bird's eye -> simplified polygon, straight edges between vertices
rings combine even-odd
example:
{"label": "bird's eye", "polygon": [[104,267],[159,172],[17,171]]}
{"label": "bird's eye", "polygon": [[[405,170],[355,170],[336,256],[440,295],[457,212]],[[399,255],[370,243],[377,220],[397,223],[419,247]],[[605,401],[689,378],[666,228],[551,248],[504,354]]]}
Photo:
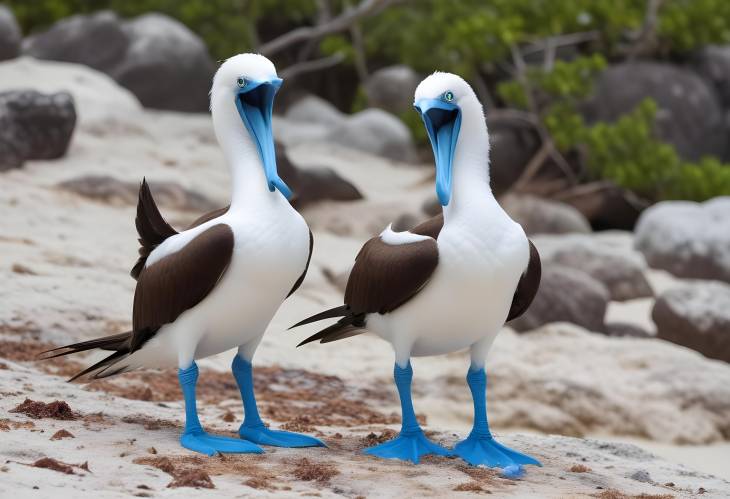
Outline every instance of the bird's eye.
{"label": "bird's eye", "polygon": [[454,97],[454,96],[453,92],[449,91],[446,91],[443,95],[442,97],[444,101],[449,102],[453,101]]}
{"label": "bird's eye", "polygon": [[237,80],[237,85],[242,88],[245,87],[246,83],[246,81],[244,78],[240,77]]}

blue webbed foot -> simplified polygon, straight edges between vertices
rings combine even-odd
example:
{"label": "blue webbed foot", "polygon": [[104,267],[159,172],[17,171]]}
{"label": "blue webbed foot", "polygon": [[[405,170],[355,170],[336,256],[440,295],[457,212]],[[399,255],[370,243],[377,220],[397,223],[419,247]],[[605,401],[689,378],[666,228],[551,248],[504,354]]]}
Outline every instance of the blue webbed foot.
{"label": "blue webbed foot", "polygon": [[264,445],[289,448],[314,447],[327,447],[324,443],[316,438],[309,436],[281,430],[271,430],[262,424],[253,427],[242,425],[239,429],[239,434],[241,438],[260,445]]}
{"label": "blue webbed foot", "polygon": [[183,433],[180,438],[180,442],[182,446],[190,450],[213,456],[219,453],[263,453],[263,449],[251,442],[240,439],[211,435],[201,430],[201,431]]}
{"label": "blue webbed foot", "polygon": [[489,467],[496,467],[500,468],[517,467],[508,469],[510,474],[514,477],[521,475],[521,465],[533,465],[542,466],[539,461],[529,456],[513,450],[499,443],[490,435],[477,435],[473,433],[457,444],[454,448],[453,452],[471,465],[476,466],[483,465]]}
{"label": "blue webbed foot", "polygon": [[432,454],[449,457],[453,455],[449,450],[429,440],[421,430],[411,432],[401,433],[394,439],[379,445],[362,450],[366,454],[373,455],[381,458],[392,459],[398,459],[412,462],[418,464],[420,460],[421,456]]}

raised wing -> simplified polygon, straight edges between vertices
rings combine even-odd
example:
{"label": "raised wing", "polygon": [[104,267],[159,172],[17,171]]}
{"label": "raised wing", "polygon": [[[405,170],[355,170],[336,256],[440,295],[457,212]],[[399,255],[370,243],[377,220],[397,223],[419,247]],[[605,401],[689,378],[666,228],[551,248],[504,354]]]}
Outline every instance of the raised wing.
{"label": "raised wing", "polygon": [[166,222],[160,213],[145,178],[140,185],[135,223],[138,234],[138,240],[140,244],[139,253],[139,257],[130,273],[133,278],[137,279],[140,273],[144,267],[148,256],[154,249],[166,239],[179,233]]}

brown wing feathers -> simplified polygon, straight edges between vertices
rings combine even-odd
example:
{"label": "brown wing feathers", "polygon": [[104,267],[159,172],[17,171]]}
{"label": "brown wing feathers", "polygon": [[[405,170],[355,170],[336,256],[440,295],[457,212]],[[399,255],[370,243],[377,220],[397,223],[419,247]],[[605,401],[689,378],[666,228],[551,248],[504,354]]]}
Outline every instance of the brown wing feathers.
{"label": "brown wing feathers", "polygon": [[541,278],[541,260],[538,252],[532,241],[528,240],[530,249],[530,256],[527,269],[521,277],[516,289],[506,323],[520,316],[526,311],[533,300],[538,290]]}
{"label": "brown wing feathers", "polygon": [[140,247],[139,250],[139,257],[130,273],[133,278],[137,279],[143,268],[150,253],[160,244],[166,239],[178,233],[178,232],[167,223],[159,212],[146,180],[144,178],[140,186],[135,223],[139,238]]}

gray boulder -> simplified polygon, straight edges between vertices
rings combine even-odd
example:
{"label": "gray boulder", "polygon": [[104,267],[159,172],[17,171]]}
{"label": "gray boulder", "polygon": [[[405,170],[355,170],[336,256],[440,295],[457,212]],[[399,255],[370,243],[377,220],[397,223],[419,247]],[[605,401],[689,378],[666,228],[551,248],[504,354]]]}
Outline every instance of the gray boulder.
{"label": "gray boulder", "polygon": [[730,45],[719,46],[717,45],[711,45],[702,48],[697,53],[693,62],[697,72],[707,80],[713,84],[724,108],[730,108]]}
{"label": "gray boulder", "polygon": [[122,20],[113,12],[104,11],[93,14],[72,16],[56,23],[47,31],[31,37],[24,42],[24,52],[36,58],[84,64],[107,73],[123,86],[132,91],[145,107],[190,112],[205,112],[209,108],[208,97],[215,66],[202,40],[180,22],[159,13],[146,14],[128,21]]}
{"label": "gray boulder", "polygon": [[535,155],[541,144],[541,139],[533,129],[515,125],[505,124],[498,122],[493,125],[489,124],[489,117],[487,116],[489,126],[490,154],[490,184],[495,195],[500,195],[508,190],[520,177],[531,158]]}
{"label": "gray boulder", "polygon": [[527,234],[541,234],[586,233],[592,232],[588,222],[582,214],[570,206],[562,203],[525,195],[507,195],[500,199],[503,208],[516,222],[520,223]]}
{"label": "gray boulder", "polygon": [[28,38],[24,42],[24,53],[39,59],[60,61],[83,64],[98,70],[108,72],[118,64],[125,57],[130,41],[128,36],[124,29],[122,20],[113,11],[101,11],[90,15],[75,15],[59,21],[46,31]]}
{"label": "gray boulder", "polygon": [[653,291],[644,274],[642,267],[632,260],[610,250],[604,250],[583,245],[559,250],[552,255],[551,261],[563,265],[583,271],[605,285],[610,294],[611,300],[622,301],[653,296]]}
{"label": "gray boulder", "polygon": [[667,201],[658,203],[645,211],[640,218],[636,227],[635,247],[644,254],[647,262],[651,267],[666,270],[679,277],[720,280],[730,282],[730,195],[713,199],[702,203],[683,201]]}
{"label": "gray boulder", "polygon": [[180,22],[161,14],[151,13],[136,18],[124,24],[124,29],[131,43],[123,60],[109,72],[121,84],[133,92],[145,107],[191,112],[206,112],[209,107],[208,93],[211,87],[215,66],[202,40]]}
{"label": "gray boulder", "polygon": [[[93,200],[114,205],[136,205],[138,197],[139,182],[126,182],[107,175],[83,175],[59,183],[58,187],[65,190]],[[219,205],[200,193],[186,188],[175,182],[165,181],[152,181],[150,187],[157,203],[168,208],[184,211],[204,212],[211,211],[219,207]]]}
{"label": "gray boulder", "polygon": [[308,95],[300,99],[290,106],[285,115],[286,119],[296,122],[301,123],[318,124],[333,129],[340,126],[346,120],[347,116],[330,103],[325,100],[313,95]]}
{"label": "gray boulder", "polygon": [[669,64],[649,62],[632,62],[611,66],[599,76],[595,88],[594,96],[584,109],[588,121],[612,121],[635,108],[643,99],[650,97],[658,104],[660,111],[657,116],[657,132],[662,139],[674,145],[683,158],[696,160],[706,155],[723,156],[726,151],[726,138],[727,130],[721,105],[713,88],[699,76],[690,70]]}
{"label": "gray boulder", "polygon": [[369,104],[396,114],[412,110],[413,98],[416,88],[421,80],[421,76],[408,66],[404,65],[395,65],[380,69],[370,75],[364,85]]}
{"label": "gray boulder", "polygon": [[348,201],[362,199],[362,195],[356,187],[348,181],[339,176],[334,170],[325,167],[315,168],[301,168],[295,165],[290,159],[283,144],[276,142],[276,149],[277,165],[280,176],[295,193],[291,203],[298,208],[323,200]]}
{"label": "gray boulder", "polygon": [[652,318],[656,324],[658,337],[695,350],[708,357],[730,362],[730,285],[712,281],[710,282],[689,284],[680,288],[669,290],[658,298],[652,312]]}
{"label": "gray boulder", "polygon": [[330,132],[327,140],[340,145],[357,149],[370,154],[381,156],[398,161],[413,162],[417,158],[416,149],[409,129],[395,116],[380,109],[370,108],[350,116],[344,123]]}
{"label": "gray boulder", "polygon": [[21,166],[26,159],[54,159],[64,155],[68,147],[76,122],[76,110],[71,95],[65,92],[47,95],[32,90],[14,91],[0,93],[0,171]]}
{"label": "gray boulder", "polygon": [[604,318],[610,297],[609,293],[605,286],[601,283],[582,271],[561,265],[549,263],[543,266],[541,283],[536,297],[524,315],[512,321],[508,325],[518,331],[528,331],[553,322],[568,322],[579,325],[591,331],[598,332],[605,332]]}
{"label": "gray boulder", "polygon": [[12,12],[5,6],[0,3],[0,60],[12,59],[18,56],[20,50],[22,35],[20,28]]}

